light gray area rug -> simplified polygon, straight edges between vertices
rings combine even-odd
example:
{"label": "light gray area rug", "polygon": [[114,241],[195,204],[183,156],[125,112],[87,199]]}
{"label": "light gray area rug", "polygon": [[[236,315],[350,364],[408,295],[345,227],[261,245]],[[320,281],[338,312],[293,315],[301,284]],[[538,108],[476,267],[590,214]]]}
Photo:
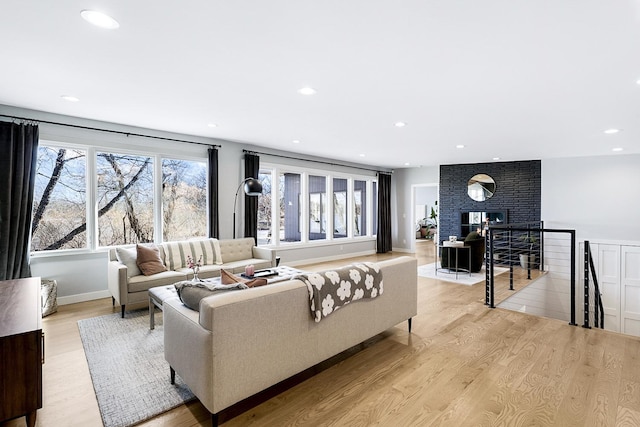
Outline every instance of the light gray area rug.
{"label": "light gray area rug", "polygon": [[149,318],[147,310],[139,310],[126,313],[126,317],[122,319],[119,313],[77,321],[104,427],[124,427],[134,425],[178,406],[194,398],[193,394],[176,374],[176,385],[170,385],[169,364],[164,360],[163,345],[163,325],[157,321],[161,316],[156,315],[156,326],[154,330],[149,330]]}
{"label": "light gray area rug", "polygon": [[[435,267],[435,263],[423,265],[418,267],[418,276],[441,280],[469,286],[473,285],[477,283],[484,282],[486,278],[484,264],[480,272],[474,273],[458,272],[457,278],[455,272],[448,272],[439,268],[436,275]],[[506,268],[500,267],[494,265],[494,275],[498,275],[510,270]]]}

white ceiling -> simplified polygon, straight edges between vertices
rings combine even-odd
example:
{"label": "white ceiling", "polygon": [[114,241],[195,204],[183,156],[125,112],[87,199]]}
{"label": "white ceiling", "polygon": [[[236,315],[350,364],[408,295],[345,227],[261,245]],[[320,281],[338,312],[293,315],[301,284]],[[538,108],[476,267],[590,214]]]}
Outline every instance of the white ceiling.
{"label": "white ceiling", "polygon": [[[640,13],[639,0],[229,0],[225,1],[109,0],[3,0],[0,18],[0,104],[181,133],[226,139],[272,148],[391,168],[426,165],[529,159],[591,155],[616,155],[611,148],[624,147],[623,153],[640,153]],[[82,9],[97,9],[111,14],[121,25],[114,31],[91,26],[79,16]],[[318,94],[306,97],[296,92],[305,85],[315,88]],[[81,99],[74,104],[60,98],[69,94]],[[623,130],[611,136],[602,132],[611,127]],[[403,129],[393,126],[398,120],[408,123]]]}

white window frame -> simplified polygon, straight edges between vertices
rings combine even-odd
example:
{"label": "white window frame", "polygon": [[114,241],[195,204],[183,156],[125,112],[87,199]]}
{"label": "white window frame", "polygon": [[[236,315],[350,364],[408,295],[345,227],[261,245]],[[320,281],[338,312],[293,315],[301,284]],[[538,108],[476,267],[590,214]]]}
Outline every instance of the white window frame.
{"label": "white window frame", "polygon": [[[52,138],[44,138],[39,140],[39,146],[82,150],[86,152],[85,174],[86,196],[86,247],[81,249],[61,249],[45,251],[30,251],[30,257],[35,258],[80,253],[103,252],[115,246],[99,246],[98,214],[97,197],[97,152],[124,154],[153,158],[153,186],[154,198],[153,202],[154,234],[154,244],[162,243],[163,228],[162,211],[163,206],[162,199],[162,159],[193,161],[207,164],[208,158],[195,155],[187,155],[126,148],[119,144],[100,144],[69,142]],[[207,179],[207,198],[210,184]],[[209,227],[208,220],[208,210],[205,214],[207,219],[207,227]]]}
{"label": "white window frame", "polygon": [[[373,183],[378,181],[377,176],[372,176],[332,171],[314,168],[286,165],[270,162],[262,162],[260,168],[261,172],[270,171],[272,178],[278,185],[272,185],[272,198],[271,243],[260,246],[288,248],[298,246],[310,246],[337,245],[356,241],[375,240],[376,236],[373,227]],[[281,242],[279,234],[280,219],[280,211],[279,202],[280,198],[279,177],[285,173],[293,173],[301,175],[301,198],[300,205],[302,222],[300,226],[300,241],[292,242]],[[326,226],[325,239],[309,240],[309,176],[320,176],[325,177],[327,198],[326,215],[327,222]],[[334,226],[333,178],[347,179],[347,237],[334,238],[333,234]],[[355,180],[366,182],[366,221],[367,225],[366,236],[355,236],[353,223],[355,212],[353,200],[354,184]]]}

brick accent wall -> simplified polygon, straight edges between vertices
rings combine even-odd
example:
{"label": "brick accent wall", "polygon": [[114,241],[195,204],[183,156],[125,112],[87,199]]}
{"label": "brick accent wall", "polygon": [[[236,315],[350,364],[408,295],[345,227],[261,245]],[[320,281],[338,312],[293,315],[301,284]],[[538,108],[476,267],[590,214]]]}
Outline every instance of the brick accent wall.
{"label": "brick accent wall", "polygon": [[[460,227],[461,213],[465,211],[483,211],[506,212],[508,223],[515,223],[541,221],[541,160],[527,161],[447,165],[440,165],[439,202],[439,230],[440,240],[447,239],[449,235],[455,235],[460,237]],[[478,173],[484,173],[492,177],[496,183],[496,190],[493,197],[483,202],[474,201],[467,195],[467,183],[470,178]]]}

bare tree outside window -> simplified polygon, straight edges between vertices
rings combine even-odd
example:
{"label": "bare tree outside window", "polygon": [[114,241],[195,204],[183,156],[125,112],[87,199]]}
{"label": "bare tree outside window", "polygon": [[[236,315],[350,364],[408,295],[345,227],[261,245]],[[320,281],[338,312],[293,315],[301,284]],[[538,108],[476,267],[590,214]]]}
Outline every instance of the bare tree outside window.
{"label": "bare tree outside window", "polygon": [[367,213],[367,185],[366,181],[358,180],[354,180],[354,192],[353,196],[354,216],[353,220],[354,230],[354,236],[365,236],[367,231],[366,229]]}
{"label": "bare tree outside window", "polygon": [[196,237],[206,237],[207,231],[207,186],[206,163],[202,162],[168,159],[162,159],[162,191],[163,213],[163,241],[169,241],[184,240]]}
{"label": "bare tree outside window", "polygon": [[263,245],[272,243],[272,175],[270,170],[261,170],[258,175],[258,179],[262,185],[263,191],[258,197],[258,245]]}
{"label": "bare tree outside window", "polygon": [[151,157],[105,153],[97,153],[96,163],[97,179],[97,198],[99,211],[98,222],[99,246],[105,246],[122,245],[126,244],[152,242],[154,238],[153,205],[153,169]]}
{"label": "bare tree outside window", "polygon": [[38,150],[34,191],[34,200],[32,224],[31,251],[84,248],[87,246],[86,229],[86,151],[41,145]]}

